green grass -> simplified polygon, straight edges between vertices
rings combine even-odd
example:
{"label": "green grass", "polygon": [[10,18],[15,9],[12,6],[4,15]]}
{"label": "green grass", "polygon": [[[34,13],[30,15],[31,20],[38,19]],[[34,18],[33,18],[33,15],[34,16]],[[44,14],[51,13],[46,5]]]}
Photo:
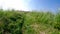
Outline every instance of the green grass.
{"label": "green grass", "polygon": [[10,34],[60,34],[60,12],[58,12],[55,14],[51,12],[27,12],[21,11],[11,10],[7,10],[3,11],[5,10],[0,10],[0,34],[7,34],[5,33]]}

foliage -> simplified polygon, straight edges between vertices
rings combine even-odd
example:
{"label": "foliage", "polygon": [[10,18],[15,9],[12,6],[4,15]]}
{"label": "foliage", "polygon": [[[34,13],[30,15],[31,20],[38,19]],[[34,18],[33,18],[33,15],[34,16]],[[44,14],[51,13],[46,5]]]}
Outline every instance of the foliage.
{"label": "foliage", "polygon": [[18,11],[14,10],[7,10],[3,11],[5,10],[0,10],[0,34],[60,34],[60,12],[59,12],[55,14],[54,14],[50,12],[28,12],[20,11],[16,10]]}
{"label": "foliage", "polygon": [[0,34],[8,33],[15,34],[21,34],[21,31],[23,23],[23,19],[24,19],[22,15],[23,14],[21,14],[17,12],[0,12],[0,32],[1,30]]}

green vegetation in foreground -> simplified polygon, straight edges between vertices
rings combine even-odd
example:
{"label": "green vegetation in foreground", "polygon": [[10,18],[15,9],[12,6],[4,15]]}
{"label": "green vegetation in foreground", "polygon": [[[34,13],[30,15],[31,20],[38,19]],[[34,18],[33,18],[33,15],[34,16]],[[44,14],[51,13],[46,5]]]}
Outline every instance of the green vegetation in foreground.
{"label": "green vegetation in foreground", "polygon": [[9,10],[3,11],[5,10],[0,10],[0,34],[60,34],[60,12],[58,12],[55,14],[54,14],[50,12],[29,12],[19,11],[13,10]]}

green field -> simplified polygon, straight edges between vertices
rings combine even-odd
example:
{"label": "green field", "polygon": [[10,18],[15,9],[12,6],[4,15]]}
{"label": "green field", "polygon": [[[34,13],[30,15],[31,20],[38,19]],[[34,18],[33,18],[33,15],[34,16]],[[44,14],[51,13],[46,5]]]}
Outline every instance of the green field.
{"label": "green field", "polygon": [[23,11],[13,10],[0,10],[0,34],[60,34],[60,12],[58,10],[57,13],[47,12],[43,12],[39,11],[41,12],[35,11],[27,12]]}

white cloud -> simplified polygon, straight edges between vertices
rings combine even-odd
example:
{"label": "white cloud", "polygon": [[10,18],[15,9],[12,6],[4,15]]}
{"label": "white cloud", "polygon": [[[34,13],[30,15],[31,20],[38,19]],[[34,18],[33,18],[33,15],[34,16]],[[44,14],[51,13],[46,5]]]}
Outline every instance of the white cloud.
{"label": "white cloud", "polygon": [[30,10],[29,7],[29,2],[32,0],[0,0],[0,6],[4,9],[13,9],[11,8],[18,10]]}

